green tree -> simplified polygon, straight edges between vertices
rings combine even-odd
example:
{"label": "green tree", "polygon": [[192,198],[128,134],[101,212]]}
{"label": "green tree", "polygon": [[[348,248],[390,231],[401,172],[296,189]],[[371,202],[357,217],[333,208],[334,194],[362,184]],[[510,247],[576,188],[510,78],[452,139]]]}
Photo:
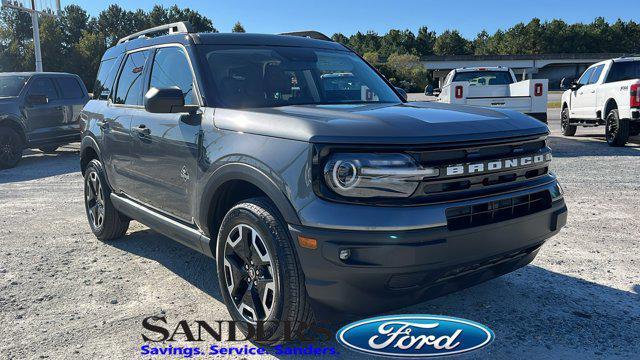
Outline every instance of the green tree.
{"label": "green tree", "polygon": [[232,32],[237,33],[244,33],[246,32],[244,28],[240,22],[238,20],[238,23],[237,21],[232,29]]}
{"label": "green tree", "polygon": [[457,55],[470,54],[472,46],[471,46],[470,42],[462,37],[457,30],[447,30],[439,35],[436,40],[434,46],[434,53],[437,55]]}
{"label": "green tree", "polygon": [[437,38],[435,31],[429,31],[428,26],[424,26],[419,28],[416,38],[416,53],[420,56],[426,56],[434,54],[434,48],[435,42]]}

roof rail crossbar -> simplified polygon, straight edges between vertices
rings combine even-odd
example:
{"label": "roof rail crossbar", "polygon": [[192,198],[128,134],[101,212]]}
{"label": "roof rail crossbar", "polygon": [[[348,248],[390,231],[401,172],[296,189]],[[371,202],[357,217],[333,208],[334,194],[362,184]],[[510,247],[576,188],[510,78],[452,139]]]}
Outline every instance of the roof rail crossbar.
{"label": "roof rail crossbar", "polygon": [[191,23],[187,21],[182,22],[178,22],[159,26],[144,30],[127,36],[119,40],[118,43],[119,44],[135,39],[148,36],[146,35],[162,32],[168,32],[169,34],[184,33],[186,34],[195,32],[193,27]]}
{"label": "roof rail crossbar", "polygon": [[295,32],[291,32],[281,33],[278,35],[285,35],[294,36],[305,37],[318,40],[329,41],[333,42],[333,40],[329,37],[324,34],[317,31],[299,31]]}

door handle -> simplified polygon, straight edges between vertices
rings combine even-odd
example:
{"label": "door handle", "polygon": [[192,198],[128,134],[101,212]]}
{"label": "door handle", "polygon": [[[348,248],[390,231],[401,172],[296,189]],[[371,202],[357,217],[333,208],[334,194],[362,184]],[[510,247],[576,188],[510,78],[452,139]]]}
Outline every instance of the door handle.
{"label": "door handle", "polygon": [[151,131],[150,129],[145,126],[147,125],[142,124],[137,127],[133,130],[137,132],[139,136],[146,136],[150,135]]}
{"label": "door handle", "polygon": [[596,92],[597,91],[593,90],[591,92],[592,94]]}

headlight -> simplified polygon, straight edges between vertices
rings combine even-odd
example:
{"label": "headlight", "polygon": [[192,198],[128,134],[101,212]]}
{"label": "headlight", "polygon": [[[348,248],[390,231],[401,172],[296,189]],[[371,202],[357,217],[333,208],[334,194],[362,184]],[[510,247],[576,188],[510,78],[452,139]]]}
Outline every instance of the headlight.
{"label": "headlight", "polygon": [[421,168],[412,157],[404,154],[392,154],[380,153],[376,154],[336,153],[331,156],[324,166],[324,179],[327,186],[339,195],[346,197],[359,198],[388,197],[405,198],[412,195],[424,177],[436,177],[440,174],[438,168]]}

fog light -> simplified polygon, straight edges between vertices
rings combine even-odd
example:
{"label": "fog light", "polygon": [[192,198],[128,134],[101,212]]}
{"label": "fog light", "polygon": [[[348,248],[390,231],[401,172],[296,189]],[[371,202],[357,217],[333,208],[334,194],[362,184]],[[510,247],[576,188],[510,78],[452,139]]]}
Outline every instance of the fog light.
{"label": "fog light", "polygon": [[339,254],[339,258],[344,261],[349,259],[351,255],[351,253],[350,249],[342,249]]}

